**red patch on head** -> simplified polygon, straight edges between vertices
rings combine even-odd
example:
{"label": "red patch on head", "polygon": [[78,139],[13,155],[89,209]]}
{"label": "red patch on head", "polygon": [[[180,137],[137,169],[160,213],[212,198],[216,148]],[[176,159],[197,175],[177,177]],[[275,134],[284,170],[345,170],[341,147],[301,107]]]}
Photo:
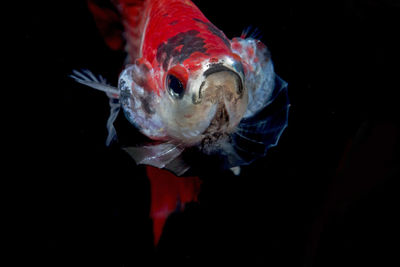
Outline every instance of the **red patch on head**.
{"label": "red patch on head", "polygon": [[246,51],[249,57],[252,58],[254,55],[254,50],[252,46],[248,46],[246,49]]}
{"label": "red patch on head", "polygon": [[187,83],[189,76],[189,74],[186,68],[180,65],[177,65],[173,67],[168,71],[168,74],[171,74],[178,78],[182,83],[185,88],[186,88]]}
{"label": "red patch on head", "polygon": [[241,62],[242,58],[238,55],[236,53],[232,53],[232,55],[231,55],[235,61]]}
{"label": "red patch on head", "polygon": [[231,47],[232,45],[232,49],[237,50],[241,50],[242,49],[242,45],[237,41],[233,41],[235,42],[232,42]]}
{"label": "red patch on head", "polygon": [[210,58],[210,63],[217,63],[219,61],[218,58],[212,57],[214,58]]}

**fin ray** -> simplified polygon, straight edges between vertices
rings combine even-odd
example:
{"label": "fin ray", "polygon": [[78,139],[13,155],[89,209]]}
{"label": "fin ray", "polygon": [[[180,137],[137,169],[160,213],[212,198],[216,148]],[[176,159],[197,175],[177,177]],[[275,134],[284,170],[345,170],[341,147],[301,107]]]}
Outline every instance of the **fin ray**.
{"label": "fin ray", "polygon": [[155,145],[148,145],[133,147],[126,147],[122,149],[127,152],[135,161],[138,165],[141,164],[149,165],[160,168],[164,168],[165,167],[179,156],[180,156],[184,149],[177,145],[172,144],[167,142],[168,143],[163,143]]}
{"label": "fin ray", "polygon": [[80,71],[72,70],[73,74],[68,76],[73,79],[77,82],[84,85],[88,86],[97,90],[105,92],[109,99],[110,113],[109,117],[107,121],[107,125],[108,135],[106,141],[106,145],[109,146],[112,142],[112,141],[117,139],[116,129],[115,131],[114,123],[119,113],[121,106],[119,99],[120,92],[117,88],[108,84],[106,79],[100,75],[96,76],[90,70],[84,69]]}
{"label": "fin ray", "polygon": [[120,92],[119,92],[118,88],[115,87],[108,84],[107,83],[106,79],[101,76],[97,77],[90,71],[85,69],[80,72],[76,70],[73,70],[73,75],[69,75],[69,77],[73,79],[77,82],[95,89],[98,90],[105,92],[105,93],[114,95],[114,99],[119,97],[115,97],[115,96],[119,96]]}

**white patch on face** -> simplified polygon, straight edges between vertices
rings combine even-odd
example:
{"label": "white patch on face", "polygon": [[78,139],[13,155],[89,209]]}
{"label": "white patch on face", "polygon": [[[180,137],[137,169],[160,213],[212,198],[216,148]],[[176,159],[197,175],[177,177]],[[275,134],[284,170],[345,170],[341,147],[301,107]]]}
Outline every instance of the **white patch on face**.
{"label": "white patch on face", "polygon": [[135,65],[128,65],[120,75],[119,80],[119,86],[121,103],[125,114],[128,120],[137,127],[144,134],[150,138],[155,139],[162,139],[166,138],[165,127],[162,120],[157,112],[151,112],[155,106],[158,106],[160,99],[155,93],[146,91],[143,87],[139,86],[133,79],[134,75],[145,75],[140,68]]}

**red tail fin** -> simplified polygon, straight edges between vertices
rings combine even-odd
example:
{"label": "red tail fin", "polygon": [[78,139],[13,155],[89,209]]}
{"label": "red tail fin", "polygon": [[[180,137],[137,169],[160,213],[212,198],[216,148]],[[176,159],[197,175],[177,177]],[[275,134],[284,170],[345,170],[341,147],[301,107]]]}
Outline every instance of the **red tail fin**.
{"label": "red tail fin", "polygon": [[146,166],[147,173],[151,186],[151,208],[150,215],[153,221],[154,244],[157,245],[162,233],[164,225],[168,216],[173,212],[179,209],[183,209],[185,204],[191,202],[198,202],[198,195],[200,191],[201,181],[199,177],[178,177],[167,171],[150,166]]}

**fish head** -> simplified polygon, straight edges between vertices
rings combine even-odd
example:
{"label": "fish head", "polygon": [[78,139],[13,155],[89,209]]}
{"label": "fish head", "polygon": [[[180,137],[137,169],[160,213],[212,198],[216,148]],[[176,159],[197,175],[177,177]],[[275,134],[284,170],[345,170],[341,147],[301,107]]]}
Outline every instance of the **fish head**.
{"label": "fish head", "polygon": [[[236,128],[246,111],[248,103],[248,95],[244,80],[243,67],[238,59],[231,57],[224,57],[217,59],[207,59],[200,62],[194,71],[191,65],[181,63],[171,66],[166,70],[162,72],[150,68],[144,69],[136,65],[130,66],[120,76],[121,101],[126,115],[133,124],[137,125],[140,131],[152,139],[173,141],[187,147],[198,145],[206,152],[212,152],[214,144],[227,139]],[[151,88],[152,85],[159,88]]]}

